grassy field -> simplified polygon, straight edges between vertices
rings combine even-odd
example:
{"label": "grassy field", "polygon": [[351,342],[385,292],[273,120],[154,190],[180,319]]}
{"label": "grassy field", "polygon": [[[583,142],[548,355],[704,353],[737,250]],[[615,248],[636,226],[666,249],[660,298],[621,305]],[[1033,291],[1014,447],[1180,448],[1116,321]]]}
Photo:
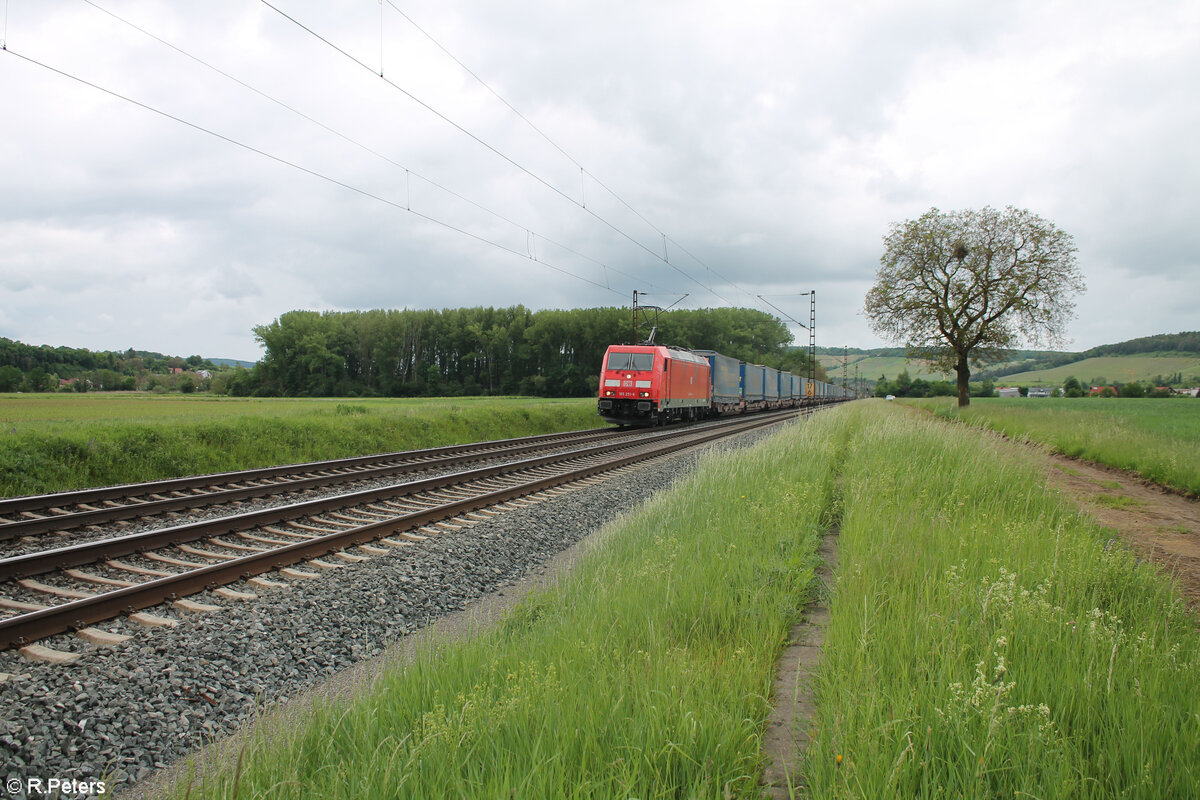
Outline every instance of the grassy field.
{"label": "grassy field", "polygon": [[1091,358],[1054,368],[1013,374],[995,380],[998,386],[1024,386],[1033,385],[1060,386],[1068,377],[1073,376],[1083,383],[1090,385],[1109,385],[1115,382],[1126,383],[1135,382],[1144,383],[1159,375],[1168,376],[1177,372],[1182,372],[1185,385],[1195,385],[1200,382],[1200,357],[1172,354],[1116,356]]}
{"label": "grassy field", "polygon": [[904,401],[932,411],[940,416],[986,426],[1015,438],[1025,437],[1044,444],[1056,452],[1135,472],[1151,481],[1200,496],[1200,402],[1193,399],[1135,399],[1129,398],[977,399],[961,411],[950,398],[933,399]]}
{"label": "grassy field", "polygon": [[0,395],[0,496],[12,496],[401,450],[601,426],[591,399],[552,400],[521,398],[369,399],[272,399],[89,393],[73,395]]}
{"label": "grassy field", "polygon": [[815,547],[823,531],[840,528],[840,559],[817,694],[818,712],[804,769],[812,798],[1151,798],[1200,796],[1200,634],[1170,582],[1045,488],[1045,477],[1031,453],[973,429],[954,429],[879,400],[822,414],[755,449],[708,462],[678,488],[616,524],[609,537],[563,584],[525,600],[500,626],[474,639],[424,653],[415,664],[387,675],[368,695],[319,707],[305,723],[261,731],[235,760],[196,786],[176,787],[176,797],[393,797],[758,798],[761,738],[775,662],[799,609],[812,597]]}

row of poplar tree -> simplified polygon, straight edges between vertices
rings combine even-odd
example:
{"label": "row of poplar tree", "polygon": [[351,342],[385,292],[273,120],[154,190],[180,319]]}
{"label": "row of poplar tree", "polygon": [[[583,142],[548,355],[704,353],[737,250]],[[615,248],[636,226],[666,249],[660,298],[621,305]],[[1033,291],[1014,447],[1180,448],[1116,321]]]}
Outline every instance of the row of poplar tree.
{"label": "row of poplar tree", "polygon": [[[495,395],[584,396],[595,393],[604,350],[611,344],[629,343],[634,335],[631,311],[617,307],[532,311],[520,305],[506,308],[467,308],[440,310],[381,310],[338,312],[291,311],[253,330],[267,352],[255,368],[228,382],[232,394],[335,396],[362,395],[395,396]],[[760,311],[742,308],[676,310],[660,315],[655,343],[698,349],[712,349],[740,359],[807,374],[807,351],[789,347],[792,337],[781,320]],[[639,339],[649,333],[643,326]]]}

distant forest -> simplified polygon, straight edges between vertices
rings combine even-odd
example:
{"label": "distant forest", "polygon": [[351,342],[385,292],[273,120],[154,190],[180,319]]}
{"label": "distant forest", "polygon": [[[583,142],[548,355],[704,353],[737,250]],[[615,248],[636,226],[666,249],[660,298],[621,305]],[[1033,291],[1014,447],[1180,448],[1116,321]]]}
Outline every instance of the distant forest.
{"label": "distant forest", "polygon": [[[295,396],[429,396],[482,395],[585,396],[596,393],[602,355],[610,344],[631,342],[634,325],[630,310],[612,307],[584,309],[531,311],[520,305],[506,308],[465,308],[442,310],[382,310],[339,312],[293,311],[253,330],[267,352],[254,370],[239,373],[228,383],[230,393]],[[805,374],[809,365],[806,351],[788,347],[791,337],[782,321],[755,309],[733,309],[679,310],[661,315],[655,343],[698,349],[712,349],[741,359]]]}
{"label": "distant forest", "polygon": [[[1052,358],[1069,358],[1065,363],[1101,356],[1180,352],[1200,354],[1200,331],[1169,334],[1160,334],[1137,338],[1115,344],[1104,345],[1080,352],[1025,350],[1015,350],[1010,354],[1015,358],[1047,357]],[[851,355],[868,355],[878,357],[904,357],[907,351],[902,347],[864,349],[849,347],[816,347],[817,355],[841,355],[844,351]]]}
{"label": "distant forest", "polygon": [[124,351],[91,351],[86,349],[26,344],[0,336],[0,392],[27,391],[31,392],[104,390],[111,391],[152,390],[161,386],[163,390],[180,389],[187,391],[208,388],[207,379],[196,374],[196,370],[215,371],[218,367],[196,354],[185,358],[132,349]]}

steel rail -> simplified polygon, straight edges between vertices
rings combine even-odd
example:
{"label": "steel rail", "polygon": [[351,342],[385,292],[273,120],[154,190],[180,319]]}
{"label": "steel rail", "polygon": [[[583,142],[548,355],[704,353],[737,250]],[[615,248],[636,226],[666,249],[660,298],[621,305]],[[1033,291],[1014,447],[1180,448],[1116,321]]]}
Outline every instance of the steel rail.
{"label": "steel rail", "polygon": [[[125,500],[126,504],[87,511],[78,511],[0,523],[0,541],[22,536],[69,529],[106,522],[194,509],[253,498],[443,467],[491,456],[506,457],[545,448],[559,442],[570,442],[609,438],[621,434],[609,428],[603,428],[427,449],[183,478],[163,481],[0,500],[0,516],[32,511],[45,512],[52,508],[83,503]],[[300,476],[281,482],[234,488],[217,489],[201,494],[154,500],[138,500],[138,496],[289,476]],[[355,471],[313,475],[317,471],[349,469]]]}
{"label": "steel rail", "polygon": [[[596,445],[387,486],[205,520],[0,559],[0,581],[25,578],[53,571],[225,534],[237,532],[323,513],[527,470],[550,464],[646,445],[647,437],[629,441]],[[684,428],[659,432],[651,436],[651,441],[662,441],[687,436],[696,430]],[[726,423],[719,431],[739,423]]]}
{"label": "steel rail", "polygon": [[[576,469],[468,498],[342,531],[338,531],[264,552],[253,554],[85,598],[0,620],[0,650],[20,645],[184,596],[256,575],[389,535],[396,532],[430,524],[625,466],[754,429],[787,421],[795,417],[797,412],[759,417],[699,432],[691,430],[675,435],[616,449],[636,451]],[[598,454],[602,446],[577,451],[572,460]]]}

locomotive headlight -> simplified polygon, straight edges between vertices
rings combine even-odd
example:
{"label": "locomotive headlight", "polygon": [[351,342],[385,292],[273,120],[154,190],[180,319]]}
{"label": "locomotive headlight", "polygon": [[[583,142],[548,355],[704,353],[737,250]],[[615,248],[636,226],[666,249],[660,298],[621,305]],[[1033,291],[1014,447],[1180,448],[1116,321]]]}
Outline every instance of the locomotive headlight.
{"label": "locomotive headlight", "polygon": [[646,392],[642,391],[644,392],[639,392],[639,397],[649,397],[649,392]]}
{"label": "locomotive headlight", "polygon": [[605,390],[605,395],[610,397],[615,395],[615,392],[611,390]]}

